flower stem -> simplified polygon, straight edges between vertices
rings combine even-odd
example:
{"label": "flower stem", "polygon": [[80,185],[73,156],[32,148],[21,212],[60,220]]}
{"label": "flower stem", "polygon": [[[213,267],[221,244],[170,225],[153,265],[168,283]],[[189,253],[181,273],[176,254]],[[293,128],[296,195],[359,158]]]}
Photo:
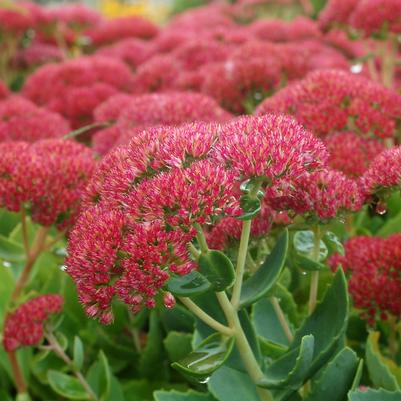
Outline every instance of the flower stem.
{"label": "flower stem", "polygon": [[381,44],[381,48],[382,68],[381,72],[383,85],[389,88],[393,87],[395,73],[397,53],[397,40],[394,35],[390,35],[388,40]]}
{"label": "flower stem", "polygon": [[27,392],[27,388],[23,374],[15,353],[14,351],[10,351],[12,352],[8,352],[8,355],[13,374],[14,379],[18,394],[23,394]]}
{"label": "flower stem", "polygon": [[[233,331],[236,342],[236,345],[249,376],[256,385],[264,376],[264,375],[253,353],[242,327],[236,310],[228,298],[226,293],[224,291],[216,293],[217,298]],[[273,401],[273,398],[269,390],[256,387],[261,401]]]}
{"label": "flower stem", "polygon": [[37,232],[32,246],[29,250],[27,258],[26,263],[13,291],[11,297],[11,302],[16,302],[18,299],[28,280],[31,271],[36,261],[40,254],[43,250],[45,242],[49,229],[48,227],[40,227]]}
{"label": "flower stem", "polygon": [[196,316],[201,320],[212,328],[221,333],[225,335],[232,336],[234,331],[229,327],[222,324],[216,320],[208,314],[197,305],[193,301],[186,297],[179,297],[180,301]]}
{"label": "flower stem", "polygon": [[271,297],[270,300],[271,303],[278,319],[281,326],[287,338],[290,343],[293,341],[294,337],[288,323],[283,311],[277,298],[275,297]]}
{"label": "flower stem", "polygon": [[22,208],[21,211],[21,221],[22,229],[23,243],[25,252],[27,259],[29,256],[29,242],[27,226],[26,219],[26,212],[24,208]]}
{"label": "flower stem", "polygon": [[209,250],[206,240],[203,230],[202,226],[198,223],[195,223],[194,226],[196,228],[197,232],[197,238],[201,252],[202,253],[207,253]]}
{"label": "flower stem", "polygon": [[57,339],[50,330],[45,332],[45,337],[47,340],[52,351],[61,359],[62,359],[71,370],[79,381],[86,392],[90,400],[94,401],[98,401],[98,398],[80,371],[76,369],[73,362],[64,351]]}
{"label": "flower stem", "polygon": [[[317,300],[319,281],[319,271],[313,271],[311,275],[310,291],[309,298],[308,310],[310,315],[314,310],[317,304]],[[320,252],[321,230],[319,224],[314,229],[314,237],[313,260],[318,263],[319,260]]]}
{"label": "flower stem", "polygon": [[232,295],[231,302],[234,308],[238,310],[240,299],[241,291],[246,260],[250,235],[251,227],[252,220],[247,220],[243,222],[238,255],[237,259],[235,284],[234,285]]}

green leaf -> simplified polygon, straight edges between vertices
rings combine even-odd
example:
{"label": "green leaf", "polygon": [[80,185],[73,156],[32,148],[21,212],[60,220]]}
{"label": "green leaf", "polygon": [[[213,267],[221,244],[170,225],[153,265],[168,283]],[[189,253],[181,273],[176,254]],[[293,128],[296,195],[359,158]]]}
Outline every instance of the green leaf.
{"label": "green leaf", "polygon": [[215,399],[212,395],[205,393],[196,392],[192,390],[185,392],[179,392],[175,390],[169,391],[164,391],[163,390],[154,392],[154,397],[155,401],[215,401]]}
{"label": "green leaf", "polygon": [[383,388],[390,391],[400,390],[400,388],[395,377],[394,377],[386,363],[385,359],[380,353],[378,342],[379,341],[380,333],[378,332],[371,332],[369,335],[366,347],[366,364],[368,369],[369,375],[372,381],[375,386]]}
{"label": "green leaf", "polygon": [[390,392],[382,389],[378,390],[369,389],[365,391],[353,391],[348,394],[348,400],[351,401],[401,401],[401,391]]}
{"label": "green leaf", "polygon": [[364,360],[362,359],[360,359],[357,369],[352,385],[351,390],[355,390],[359,387],[363,372]]}
{"label": "green leaf", "polygon": [[161,379],[160,375],[165,372],[165,357],[163,345],[163,336],[158,317],[156,311],[152,311],[150,315],[149,324],[149,330],[146,345],[141,353],[138,368],[141,376],[151,379],[156,377],[160,380]]}
{"label": "green leaf", "polygon": [[264,296],[272,289],[278,280],[284,266],[288,248],[288,232],[286,229],[278,240],[274,248],[262,265],[253,276],[244,282],[241,292],[240,303],[241,308],[251,305]]}
{"label": "green leaf", "polygon": [[[243,210],[243,214],[237,218],[244,221],[253,219],[261,210],[261,200],[259,197],[255,197],[248,194],[246,194],[241,196],[240,203],[241,209]],[[263,198],[263,194],[262,192],[262,196]]]}
{"label": "green leaf", "polygon": [[80,382],[76,378],[60,372],[52,370],[49,370],[47,374],[48,380],[51,387],[56,393],[68,399],[77,400],[87,400],[88,396],[85,390]]}
{"label": "green leaf", "polygon": [[301,344],[302,338],[306,335],[312,334],[315,339],[315,346],[314,357],[310,367],[310,375],[313,375],[331,358],[343,336],[347,325],[349,301],[348,296],[347,283],[343,271],[339,268],[334,278],[321,303],[319,303],[312,314],[308,317],[300,328],[296,332],[290,348],[296,348]]}
{"label": "green leaf", "polygon": [[102,370],[101,376],[102,380],[100,384],[99,390],[100,400],[105,401],[109,399],[110,392],[111,388],[111,372],[109,364],[106,356],[102,350],[101,352],[100,350],[98,359],[99,359],[100,366]]}
{"label": "green leaf", "polygon": [[164,346],[171,362],[175,362],[183,359],[186,355],[190,353],[192,349],[191,344],[192,338],[192,334],[172,331],[168,333],[167,337],[163,340]]}
{"label": "green leaf", "polygon": [[[18,394],[15,401],[32,401],[32,400],[28,393],[21,393],[23,394]],[[5,399],[7,398],[1,398],[2,400],[7,401],[7,400],[11,401],[11,398]]]}
{"label": "green leaf", "polygon": [[328,255],[332,255],[334,253],[339,253],[340,255],[344,255],[345,251],[344,252],[344,247],[340,240],[339,239],[333,232],[329,231],[327,231],[323,237],[323,240],[328,250]]}
{"label": "green leaf", "polygon": [[220,251],[214,250],[210,250],[206,253],[202,253],[198,260],[199,268],[199,272],[210,282],[212,287],[215,292],[223,291],[232,286],[235,280],[235,272],[234,267],[230,259],[225,254]]}
{"label": "green leaf", "polygon": [[215,371],[222,366],[229,356],[233,348],[234,340],[233,338],[228,338],[218,333],[215,333],[202,342],[197,348],[184,358],[178,362],[173,363],[172,367],[183,373],[192,377],[201,378],[207,378]]}
{"label": "green leaf", "polygon": [[353,381],[358,365],[358,359],[355,353],[349,348],[344,348],[322,369],[312,383],[312,390],[304,400],[305,401],[319,401],[323,400],[328,401],[343,401],[346,397],[348,392],[352,387]]}
{"label": "green leaf", "polygon": [[11,262],[17,262],[25,260],[25,255],[24,248],[18,243],[11,240],[7,238],[0,234],[0,259]]}
{"label": "green leaf", "polygon": [[176,275],[171,276],[167,283],[167,289],[173,294],[178,296],[189,297],[207,292],[212,286],[210,282],[201,274],[196,270],[182,276]]}
{"label": "green leaf", "polygon": [[172,331],[176,331],[189,333],[193,333],[195,323],[195,319],[193,315],[185,308],[177,304],[173,309],[162,308],[159,312],[159,316],[162,323],[163,327],[166,332]]}
{"label": "green leaf", "polygon": [[[293,241],[294,248],[298,254],[314,261],[314,249],[315,235],[313,231],[309,230],[302,230],[304,231],[299,231],[294,234]],[[327,258],[328,254],[328,250],[326,244],[320,239],[319,262],[323,261]]]}
{"label": "green leaf", "polygon": [[313,358],[314,350],[314,339],[313,335],[308,335],[303,337],[299,348],[292,350],[273,362],[265,371],[265,378],[259,382],[259,386],[272,389],[273,388],[281,388],[297,390],[301,386],[308,376],[309,369]]}
{"label": "green leaf", "polygon": [[320,271],[327,270],[327,266],[322,263],[313,261],[313,260],[306,257],[302,255],[297,254],[294,258],[295,265],[299,268],[303,270],[310,271]]}
{"label": "green leaf", "polygon": [[208,383],[208,388],[211,394],[219,401],[261,401],[256,391],[256,387],[247,374],[231,368],[227,366],[223,366],[212,375]]}

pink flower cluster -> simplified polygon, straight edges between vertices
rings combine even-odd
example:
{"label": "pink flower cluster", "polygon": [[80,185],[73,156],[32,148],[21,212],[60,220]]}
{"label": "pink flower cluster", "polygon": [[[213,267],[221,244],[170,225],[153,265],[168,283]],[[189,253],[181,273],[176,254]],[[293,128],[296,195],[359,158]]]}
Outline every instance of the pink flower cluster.
{"label": "pink flower cluster", "polygon": [[401,238],[401,234],[394,234],[386,238],[361,236],[352,238],[345,243],[345,256],[335,255],[331,257],[330,263],[333,268],[341,266],[349,273],[349,290],[353,300],[355,307],[363,311],[363,315],[371,325],[378,319],[384,319],[389,314],[399,318],[401,315],[401,300],[399,296],[401,289],[401,257],[400,259]]}
{"label": "pink flower cluster", "polygon": [[148,94],[139,96],[115,95],[99,106],[95,111],[95,120],[115,122],[115,126],[97,132],[93,139],[93,148],[101,154],[105,154],[115,146],[128,143],[132,137],[136,136],[147,127],[163,125],[179,125],[188,122],[202,121],[209,122],[225,122],[233,116],[221,108],[213,99],[201,94],[186,92],[172,92],[168,93]]}
{"label": "pink flower cluster", "polygon": [[73,128],[89,124],[94,120],[92,114],[95,107],[111,96],[121,91],[128,91],[130,87],[132,78],[130,70],[123,62],[113,59],[96,56],[91,57],[83,57],[60,64],[48,64],[43,66],[30,75],[23,88],[23,95],[37,104],[59,113],[69,120]]}
{"label": "pink flower cluster", "polygon": [[47,295],[42,295],[32,299],[22,304],[13,312],[6,317],[3,336],[3,343],[4,347],[7,352],[12,352],[20,347],[36,345],[43,339],[44,333],[44,326],[46,322],[53,315],[61,312],[63,305],[63,299],[60,295],[51,294]]}
{"label": "pink flower cluster", "polygon": [[262,103],[257,110],[258,115],[270,112],[281,112],[293,115],[296,119],[319,136],[324,136],[335,131],[349,130],[357,132],[365,136],[374,135],[380,138],[389,138],[394,137],[398,122],[401,116],[401,97],[398,93],[362,77],[339,70],[326,70],[313,72],[300,82],[286,87]]}
{"label": "pink flower cluster", "polygon": [[[271,115],[260,117],[245,117],[227,124],[194,123],[178,127],[150,128],[135,136],[127,147],[117,148],[103,159],[87,188],[84,198],[84,210],[71,234],[66,264],[68,272],[77,284],[80,298],[88,314],[97,317],[106,324],[112,320],[111,300],[115,297],[130,305],[134,313],[144,307],[152,307],[171,273],[186,274],[197,266],[187,254],[187,245],[195,237],[194,223],[208,226],[221,220],[220,227],[226,226],[225,234],[220,230],[221,237],[228,238],[237,235],[233,218],[240,214],[240,183],[247,179],[260,179],[273,188],[283,182],[295,184],[303,175],[325,166],[327,153],[322,143],[289,117]],[[268,230],[271,222],[267,196],[267,203],[254,232],[262,234]]]}
{"label": "pink flower cluster", "polygon": [[29,144],[25,142],[4,142],[0,144],[0,151],[2,156],[0,160],[0,206],[12,211],[18,211],[22,208],[26,208],[31,214],[33,221],[45,226],[55,225],[60,229],[64,229],[70,226],[74,221],[79,208],[81,195],[95,167],[95,162],[91,150],[71,141],[55,139],[48,139]]}
{"label": "pink flower cluster", "polygon": [[25,98],[17,96],[12,96],[0,102],[0,142],[11,141],[19,141],[34,142],[41,139],[62,137],[70,131],[70,127],[67,121],[58,114],[37,106]]}
{"label": "pink flower cluster", "polygon": [[323,27],[327,27],[333,24],[343,24],[348,25],[362,32],[367,36],[385,31],[395,33],[401,33],[401,3],[397,0],[329,0],[328,4],[319,17],[319,19]]}

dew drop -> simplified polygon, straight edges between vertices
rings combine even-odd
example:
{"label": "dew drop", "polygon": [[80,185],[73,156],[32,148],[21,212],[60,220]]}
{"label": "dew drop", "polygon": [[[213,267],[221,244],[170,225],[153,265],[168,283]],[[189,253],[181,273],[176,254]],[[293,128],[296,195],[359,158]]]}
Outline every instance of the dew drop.
{"label": "dew drop", "polygon": [[11,267],[11,263],[7,261],[4,261],[3,264],[3,266],[7,268]]}
{"label": "dew drop", "polygon": [[351,72],[355,74],[357,74],[361,73],[361,72],[363,68],[363,67],[362,63],[358,63],[351,66]]}
{"label": "dew drop", "polygon": [[375,208],[375,212],[380,215],[384,215],[387,211],[387,206],[385,202],[379,201],[381,202],[378,202]]}
{"label": "dew drop", "polygon": [[207,378],[200,379],[199,382],[201,384],[207,384],[209,382],[210,378],[211,377],[205,377]]}

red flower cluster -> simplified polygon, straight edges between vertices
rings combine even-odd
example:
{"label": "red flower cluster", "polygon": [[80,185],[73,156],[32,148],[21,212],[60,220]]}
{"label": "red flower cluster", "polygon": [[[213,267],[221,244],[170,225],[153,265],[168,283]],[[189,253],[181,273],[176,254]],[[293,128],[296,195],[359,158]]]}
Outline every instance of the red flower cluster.
{"label": "red flower cluster", "polygon": [[381,198],[385,198],[389,192],[400,189],[401,181],[401,147],[396,147],[384,151],[373,160],[369,168],[360,179],[363,193],[368,200],[376,197]]}
{"label": "red flower cluster", "polygon": [[48,64],[35,71],[27,80],[23,89],[23,94],[38,105],[45,106],[51,110],[58,112],[69,120],[73,129],[93,122],[92,112],[96,106],[117,92],[129,90],[131,82],[131,74],[129,69],[123,62],[116,60],[95,56],[93,57],[83,57],[60,64]]}
{"label": "red flower cluster", "polygon": [[336,70],[314,71],[300,82],[286,87],[273,96],[262,103],[257,110],[257,114],[261,115],[270,112],[281,112],[293,115],[297,120],[317,134],[322,136],[336,131],[349,130],[365,135],[373,134],[380,138],[390,138],[394,136],[398,121],[401,117],[401,96],[395,92],[369,80],[344,71]]}
{"label": "red flower cluster", "polygon": [[397,0],[329,0],[328,4],[319,17],[322,26],[325,27],[336,23],[349,25],[359,30],[368,36],[375,33],[380,33],[384,31],[396,33],[401,33],[401,3]]}
{"label": "red flower cluster", "polygon": [[1,81],[0,82],[0,100],[4,99],[9,96],[10,93],[5,83]]}
{"label": "red flower cluster", "polygon": [[116,121],[116,125],[110,129],[103,130],[95,134],[93,141],[93,145],[95,150],[102,154],[106,153],[116,145],[126,144],[135,136],[148,127],[162,125],[179,125],[187,122],[198,121],[203,121],[207,122],[211,121],[222,122],[228,120],[233,116],[218,106],[218,105],[213,99],[201,94],[186,92],[172,92],[163,94],[148,94],[140,96],[134,96],[130,97],[122,95],[117,95],[112,97],[107,101],[96,109],[95,114],[97,120],[102,121]]}
{"label": "red flower cluster", "polygon": [[63,298],[59,295],[49,294],[51,295],[42,295],[32,299],[22,304],[12,313],[8,315],[5,321],[3,337],[3,343],[4,347],[7,352],[14,352],[18,347],[38,345],[44,336],[44,325],[51,315],[56,314],[61,312],[63,305]]}
{"label": "red flower cluster", "polygon": [[[114,296],[130,305],[134,313],[144,307],[154,307],[156,296],[162,289],[171,272],[185,274],[196,267],[187,254],[187,245],[195,236],[194,224],[210,225],[223,218],[221,225],[235,226],[232,219],[240,213],[240,181],[257,176],[270,182],[266,185],[274,185],[284,179],[288,182],[295,182],[301,176],[324,165],[327,155],[322,143],[289,117],[279,116],[243,118],[225,125],[197,123],[174,128],[170,127],[151,128],[135,136],[127,147],[116,149],[104,158],[88,186],[84,202],[85,209],[71,234],[66,265],[67,271],[77,284],[81,300],[88,314],[97,317],[106,324],[112,320],[111,302]],[[254,229],[261,234],[270,227],[269,207],[266,207]],[[232,231],[226,230],[223,235],[227,238],[231,236]],[[137,109],[132,107],[131,114]]]}
{"label": "red flower cluster", "polygon": [[0,151],[2,156],[0,160],[0,207],[4,207],[12,211],[18,211],[23,207],[27,208],[31,213],[33,221],[46,226],[55,224],[60,230],[70,226],[76,217],[82,193],[95,167],[95,162],[91,151],[82,145],[69,141],[50,139],[29,144],[25,142],[8,142],[0,144]]}
{"label": "red flower cluster", "polygon": [[70,131],[70,127],[67,121],[58,114],[39,107],[28,100],[18,96],[14,96],[0,102],[0,142],[11,141],[21,141],[34,142],[41,139],[62,137]]}
{"label": "red flower cluster", "polygon": [[152,38],[157,35],[158,31],[157,27],[149,21],[139,16],[130,16],[128,17],[121,17],[103,21],[93,28],[86,31],[86,35],[91,41],[93,45],[98,46],[109,44],[117,41],[123,39],[135,37],[135,38],[148,39]]}
{"label": "red flower cluster", "polygon": [[334,169],[341,171],[351,177],[359,177],[367,170],[373,159],[385,149],[384,144],[374,139],[364,138],[351,131],[345,131],[332,134],[325,138],[325,144],[330,154],[329,161],[329,165]]}
{"label": "red flower cluster", "polygon": [[345,243],[345,256],[335,255],[330,259],[331,266],[335,268],[341,265],[350,275],[349,284],[349,290],[356,308],[363,310],[363,316],[368,320],[370,324],[374,324],[376,319],[383,319],[389,314],[399,318],[401,317],[401,299],[399,295],[401,291],[401,259],[400,255],[401,243],[401,234],[394,234],[386,238],[361,236],[352,238]]}

